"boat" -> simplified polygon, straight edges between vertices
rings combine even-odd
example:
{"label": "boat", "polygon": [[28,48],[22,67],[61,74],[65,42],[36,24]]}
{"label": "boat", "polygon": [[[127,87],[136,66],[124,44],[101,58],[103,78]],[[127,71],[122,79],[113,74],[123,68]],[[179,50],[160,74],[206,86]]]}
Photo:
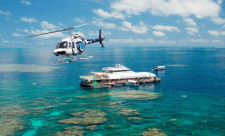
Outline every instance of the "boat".
{"label": "boat", "polygon": [[124,84],[127,86],[138,86],[139,85],[138,81],[134,80],[129,80]]}
{"label": "boat", "polygon": [[161,70],[165,70],[165,66],[156,66],[155,69],[156,71]]}
{"label": "boat", "polygon": [[124,66],[120,64],[117,64],[113,67],[104,67],[101,72],[92,72],[92,75],[80,76],[81,79],[80,86],[84,87],[97,88],[109,88],[119,86],[125,86],[129,83],[131,85],[137,85],[147,83],[160,82],[160,79],[156,77],[156,75],[152,73],[148,72],[135,72]]}

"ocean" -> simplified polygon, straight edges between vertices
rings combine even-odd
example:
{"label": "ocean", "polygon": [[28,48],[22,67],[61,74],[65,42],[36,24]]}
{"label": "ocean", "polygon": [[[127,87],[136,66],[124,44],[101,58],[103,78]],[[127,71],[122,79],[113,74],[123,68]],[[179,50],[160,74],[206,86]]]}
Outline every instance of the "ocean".
{"label": "ocean", "polygon": [[[85,55],[94,57],[88,60],[84,60],[66,64],[53,66],[52,63],[57,61],[57,57],[53,55],[53,48],[48,47],[38,48],[0,48],[1,57],[0,62],[0,128],[1,136],[13,135],[14,136],[25,136],[80,135],[95,136],[120,135],[127,136],[150,135],[187,136],[191,135],[196,136],[221,136],[225,134],[225,48],[170,47],[146,47],[148,46],[124,47],[119,46],[102,48],[90,45],[86,47]],[[148,84],[137,87],[120,87],[100,89],[90,89],[80,87],[79,83],[80,79],[78,76],[87,75],[94,71],[100,71],[104,67],[114,66],[116,64],[121,64],[137,72],[154,72],[161,80],[161,82]],[[158,72],[153,70],[155,66],[165,65],[166,69]]]}

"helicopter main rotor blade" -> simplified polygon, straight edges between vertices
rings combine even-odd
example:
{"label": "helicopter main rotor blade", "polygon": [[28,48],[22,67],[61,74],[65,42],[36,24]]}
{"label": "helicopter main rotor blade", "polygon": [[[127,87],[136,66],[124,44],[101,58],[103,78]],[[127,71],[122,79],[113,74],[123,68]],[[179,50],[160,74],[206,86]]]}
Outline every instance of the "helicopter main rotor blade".
{"label": "helicopter main rotor blade", "polygon": [[33,35],[25,37],[26,38],[28,38],[38,36],[49,34],[59,32],[69,30],[67,29],[62,29],[60,30],[59,30],[48,32],[35,35]]}
{"label": "helicopter main rotor blade", "polygon": [[26,38],[28,38],[38,36],[49,34],[59,32],[65,31],[77,28],[83,26],[97,22],[110,18],[111,18],[117,15],[117,14],[109,17],[107,17],[100,19],[92,21],[82,24],[76,26],[70,27],[64,29],[53,31],[48,32],[35,35],[33,35],[25,37]]}

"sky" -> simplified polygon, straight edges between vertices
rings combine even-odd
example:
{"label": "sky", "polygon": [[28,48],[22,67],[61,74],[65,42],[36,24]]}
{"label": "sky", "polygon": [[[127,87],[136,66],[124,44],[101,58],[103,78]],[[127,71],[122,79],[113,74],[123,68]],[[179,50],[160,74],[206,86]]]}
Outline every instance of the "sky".
{"label": "sky", "polygon": [[103,36],[106,37],[105,45],[112,46],[164,46],[193,47],[225,47],[225,2],[222,0],[140,0],[136,1],[132,0],[0,0],[0,47],[36,47],[40,46],[45,47],[53,47],[64,38],[68,36],[68,32],[61,32],[33,38],[24,38],[27,36],[66,28],[79,25],[91,21],[102,18],[114,16],[108,19],[77,28],[71,31],[73,34],[77,33],[87,39],[93,38],[97,38],[99,29],[102,29]]}

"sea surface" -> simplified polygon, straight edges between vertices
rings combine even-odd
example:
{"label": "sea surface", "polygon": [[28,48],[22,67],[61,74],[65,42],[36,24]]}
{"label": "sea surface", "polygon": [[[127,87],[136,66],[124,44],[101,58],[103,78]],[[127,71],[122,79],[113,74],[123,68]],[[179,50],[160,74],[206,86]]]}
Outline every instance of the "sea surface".
{"label": "sea surface", "polygon": [[[122,135],[127,136],[150,135],[187,136],[191,135],[196,136],[221,136],[225,135],[225,48],[206,48],[146,47],[119,47],[121,46],[101,48],[96,46],[87,46],[85,53],[88,56],[95,56],[90,59],[62,65],[53,66],[52,63],[57,61],[57,57],[52,54],[53,48],[0,48],[1,57],[0,62],[0,136],[10,135],[17,136],[41,136],[64,135],[80,135],[95,136]],[[104,67],[114,66],[116,64],[121,64],[137,72],[147,71],[155,73],[161,80],[161,82],[148,84],[137,87],[119,87],[107,89],[89,89],[80,87],[79,83],[80,79],[79,76],[91,74],[94,71],[100,71]],[[166,65],[166,70],[155,72],[154,67],[159,65]]]}

